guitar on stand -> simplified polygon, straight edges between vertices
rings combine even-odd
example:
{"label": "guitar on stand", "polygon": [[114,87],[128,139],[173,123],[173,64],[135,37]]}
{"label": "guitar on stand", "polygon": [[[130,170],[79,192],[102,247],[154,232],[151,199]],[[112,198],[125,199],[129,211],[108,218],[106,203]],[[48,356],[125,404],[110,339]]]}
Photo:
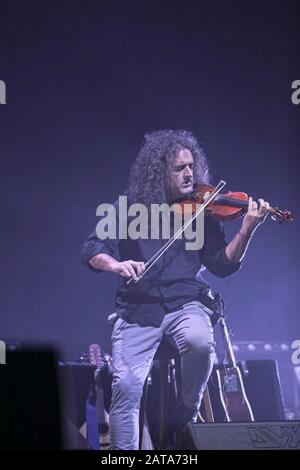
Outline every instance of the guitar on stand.
{"label": "guitar on stand", "polygon": [[215,301],[217,301],[219,322],[224,343],[226,354],[227,363],[225,364],[223,369],[216,369],[220,397],[225,413],[225,418],[227,422],[243,422],[254,421],[253,413],[248,399],[246,394],[241,372],[236,360],[231,341],[230,336],[226,322],[225,323],[223,301],[219,294],[215,294]]}
{"label": "guitar on stand", "polygon": [[97,367],[94,374],[94,383],[91,388],[90,395],[86,405],[87,427],[87,435],[91,448],[98,450],[103,450],[108,449],[110,443],[109,440],[109,416],[105,407],[105,403],[103,385],[104,380],[103,375],[104,369],[110,366],[110,357],[108,360],[99,344],[91,344],[89,347],[89,363]]}

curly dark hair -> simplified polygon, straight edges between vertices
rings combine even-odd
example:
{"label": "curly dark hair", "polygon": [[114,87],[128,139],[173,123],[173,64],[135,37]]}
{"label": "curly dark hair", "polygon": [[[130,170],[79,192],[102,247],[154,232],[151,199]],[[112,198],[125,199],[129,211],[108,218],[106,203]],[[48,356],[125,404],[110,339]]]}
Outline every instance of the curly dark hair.
{"label": "curly dark hair", "polygon": [[126,193],[131,203],[142,203],[149,207],[153,203],[159,204],[167,202],[167,193],[166,176],[173,160],[181,149],[188,149],[192,153],[194,161],[194,184],[201,184],[208,183],[210,179],[208,164],[205,154],[193,134],[189,131],[179,129],[177,130],[164,130],[154,131],[145,135],[145,140],[130,171],[129,184]]}

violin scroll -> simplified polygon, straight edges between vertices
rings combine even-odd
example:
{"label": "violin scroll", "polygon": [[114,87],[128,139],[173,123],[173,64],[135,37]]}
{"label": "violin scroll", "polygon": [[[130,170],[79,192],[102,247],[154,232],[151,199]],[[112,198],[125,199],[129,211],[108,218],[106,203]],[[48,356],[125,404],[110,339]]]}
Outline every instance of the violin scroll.
{"label": "violin scroll", "polygon": [[293,222],[294,218],[293,214],[288,210],[281,211],[283,210],[281,210],[277,207],[271,209],[270,211],[271,215],[271,219],[276,222],[280,224],[284,223],[285,222]]}

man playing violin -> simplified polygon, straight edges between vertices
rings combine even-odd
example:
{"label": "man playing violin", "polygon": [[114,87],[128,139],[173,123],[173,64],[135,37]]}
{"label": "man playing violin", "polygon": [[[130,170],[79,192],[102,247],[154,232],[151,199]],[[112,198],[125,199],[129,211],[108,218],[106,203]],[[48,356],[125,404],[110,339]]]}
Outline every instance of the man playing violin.
{"label": "man playing violin", "polygon": [[[144,384],[157,348],[164,337],[178,351],[181,361],[182,391],[182,408],[179,414],[179,427],[196,419],[203,393],[212,370],[214,359],[214,341],[211,312],[205,301],[208,285],[199,273],[204,267],[217,276],[223,278],[229,276],[239,269],[251,238],[257,228],[264,220],[269,210],[269,204],[260,198],[258,203],[249,197],[247,210],[239,230],[230,242],[226,241],[222,223],[210,215],[204,217],[204,246],[196,251],[187,250],[183,239],[175,241],[140,281],[127,286],[125,280],[137,281],[145,269],[145,263],[165,242],[161,239],[99,239],[95,230],[84,243],[82,256],[83,262],[95,272],[110,271],[123,278],[116,299],[116,317],[112,335],[113,377],[110,419],[111,449],[138,449],[139,431],[139,408]],[[190,193],[194,187],[209,182],[209,175],[207,159],[192,133],[184,130],[164,130],[147,134],[143,145],[130,172],[129,185],[126,193],[130,204],[139,203],[148,207],[152,204],[172,203]]]}

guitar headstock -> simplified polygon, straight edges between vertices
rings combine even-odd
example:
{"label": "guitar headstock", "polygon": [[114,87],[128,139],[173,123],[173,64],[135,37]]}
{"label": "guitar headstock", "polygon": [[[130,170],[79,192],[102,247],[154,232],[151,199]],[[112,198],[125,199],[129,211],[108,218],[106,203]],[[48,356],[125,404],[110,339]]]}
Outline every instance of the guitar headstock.
{"label": "guitar headstock", "polygon": [[99,344],[94,343],[89,346],[89,360],[90,364],[94,365],[99,369],[103,366],[105,361],[104,361],[102,349]]}

